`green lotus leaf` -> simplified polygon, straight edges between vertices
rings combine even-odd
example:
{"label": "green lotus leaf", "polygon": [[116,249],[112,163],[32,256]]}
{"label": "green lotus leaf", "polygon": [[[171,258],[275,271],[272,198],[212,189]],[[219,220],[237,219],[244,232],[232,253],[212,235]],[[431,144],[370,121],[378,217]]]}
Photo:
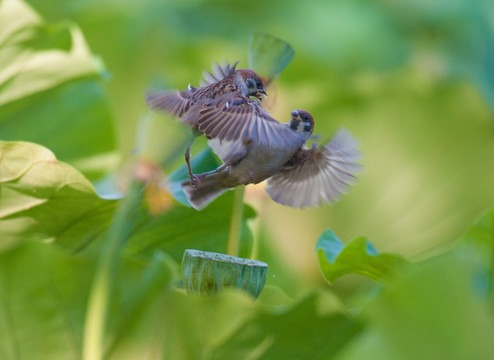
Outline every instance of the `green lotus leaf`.
{"label": "green lotus leaf", "polygon": [[404,266],[407,262],[403,257],[395,254],[384,253],[380,254],[368,240],[364,237],[358,237],[353,239],[346,244],[342,243],[337,237],[332,230],[328,229],[320,237],[316,245],[316,249],[320,267],[325,279],[330,283],[332,283],[341,276],[349,274],[358,274],[366,276],[373,280],[381,282],[386,280],[398,271],[400,267]]}

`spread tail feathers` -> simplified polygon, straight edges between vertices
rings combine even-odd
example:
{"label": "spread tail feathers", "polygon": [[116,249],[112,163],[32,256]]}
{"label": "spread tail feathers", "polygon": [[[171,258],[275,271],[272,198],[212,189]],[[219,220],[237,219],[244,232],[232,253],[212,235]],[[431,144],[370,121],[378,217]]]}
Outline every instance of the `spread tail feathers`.
{"label": "spread tail feathers", "polygon": [[181,184],[181,188],[185,194],[188,201],[196,210],[201,210],[208,205],[218,197],[231,188],[225,188],[219,184],[218,179],[214,176],[205,176],[199,183],[197,187],[193,187],[190,181]]}

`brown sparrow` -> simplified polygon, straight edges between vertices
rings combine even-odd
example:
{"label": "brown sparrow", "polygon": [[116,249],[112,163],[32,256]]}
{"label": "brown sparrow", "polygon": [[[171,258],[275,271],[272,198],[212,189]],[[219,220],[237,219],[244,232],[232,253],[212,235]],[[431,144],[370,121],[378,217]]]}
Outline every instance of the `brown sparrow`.
{"label": "brown sparrow", "polygon": [[193,184],[197,181],[191,170],[190,163],[190,149],[195,137],[201,135],[201,131],[197,126],[198,115],[208,103],[226,95],[233,95],[237,96],[241,99],[247,100],[249,96],[253,96],[262,101],[262,96],[267,96],[262,80],[254,71],[247,69],[236,69],[237,62],[231,66],[228,63],[222,66],[216,65],[213,68],[213,73],[204,72],[203,76],[205,80],[201,82],[201,87],[194,87],[189,84],[187,90],[179,91],[171,91],[154,94],[147,94],[146,101],[149,108],[163,110],[179,118],[193,130],[193,139],[188,145],[185,151],[185,158],[187,165],[190,178]]}
{"label": "brown sparrow", "polygon": [[189,181],[182,184],[182,188],[190,204],[199,211],[224,192],[242,184],[258,183],[268,178],[266,191],[273,200],[281,204],[299,208],[317,206],[324,202],[333,203],[355,180],[355,176],[361,168],[358,162],[360,154],[357,148],[357,142],[349,132],[341,128],[327,144],[319,147],[314,143],[310,149],[304,145],[311,137],[314,126],[313,118],[308,112],[301,110],[292,111],[290,121],[286,124],[279,123],[260,107],[257,102],[238,96],[224,96],[206,104],[197,119],[197,129],[211,139],[209,144],[224,163],[214,171],[197,175],[198,181],[195,185]]}

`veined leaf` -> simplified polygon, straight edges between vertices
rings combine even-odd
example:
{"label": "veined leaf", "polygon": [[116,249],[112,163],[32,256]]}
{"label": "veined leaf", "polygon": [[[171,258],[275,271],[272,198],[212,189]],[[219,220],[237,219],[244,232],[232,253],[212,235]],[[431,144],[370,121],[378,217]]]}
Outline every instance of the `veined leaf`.
{"label": "veined leaf", "polygon": [[52,152],[40,145],[24,142],[0,142],[0,252],[34,238],[46,241],[54,241],[63,246],[75,250],[81,248],[98,236],[106,227],[114,210],[115,202],[99,198],[90,182],[80,173],[70,166],[57,160]]}
{"label": "veined leaf", "polygon": [[115,151],[113,120],[100,82],[103,66],[91,53],[79,28],[71,23],[48,24],[26,4],[19,0],[5,0],[0,3],[0,133],[3,140],[22,140],[38,143],[51,149],[63,160],[75,165],[87,175],[95,177],[105,173],[117,164],[119,158]]}
{"label": "veined leaf", "polygon": [[341,276],[352,273],[366,276],[373,280],[380,282],[385,281],[397,271],[400,267],[405,265],[407,261],[399,255],[383,253],[379,254],[372,244],[364,237],[358,237],[351,240],[345,245],[338,239],[332,230],[328,229],[320,237],[316,245],[316,249],[321,270],[326,280],[330,283],[332,283]]}
{"label": "veined leaf", "polygon": [[84,76],[95,76],[103,69],[92,57],[80,30],[74,25],[62,25],[52,26],[46,23],[30,8],[21,1],[17,0],[4,0],[0,5],[0,18],[2,26],[0,28],[0,38],[2,46],[0,50],[0,91],[0,106],[19,99],[57,86],[67,81]]}

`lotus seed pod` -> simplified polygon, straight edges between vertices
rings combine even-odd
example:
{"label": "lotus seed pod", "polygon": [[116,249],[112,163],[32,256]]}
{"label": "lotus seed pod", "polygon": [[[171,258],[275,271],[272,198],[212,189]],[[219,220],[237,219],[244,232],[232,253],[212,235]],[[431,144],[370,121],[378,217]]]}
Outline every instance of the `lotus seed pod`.
{"label": "lotus seed pod", "polygon": [[207,295],[215,293],[225,287],[234,287],[243,289],[255,297],[259,295],[263,288],[266,280],[268,267],[266,263],[260,261],[247,259],[211,252],[188,249],[185,251],[182,263],[182,274],[187,294],[192,295]]}

